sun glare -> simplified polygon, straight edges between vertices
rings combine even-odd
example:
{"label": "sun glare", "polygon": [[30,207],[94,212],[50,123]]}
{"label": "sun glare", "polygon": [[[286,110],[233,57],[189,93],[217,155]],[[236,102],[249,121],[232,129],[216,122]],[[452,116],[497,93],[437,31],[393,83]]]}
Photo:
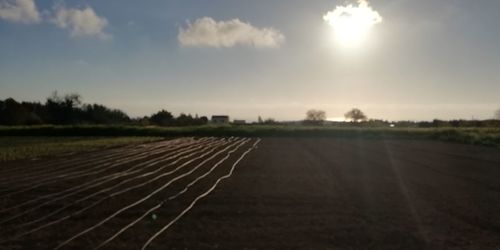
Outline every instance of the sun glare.
{"label": "sun glare", "polygon": [[382,22],[382,18],[380,14],[369,6],[368,1],[360,0],[357,5],[337,6],[334,10],[327,13],[323,16],[324,21],[333,28],[335,35],[335,39],[342,45],[348,47],[358,47],[365,40],[373,26],[378,23]]}

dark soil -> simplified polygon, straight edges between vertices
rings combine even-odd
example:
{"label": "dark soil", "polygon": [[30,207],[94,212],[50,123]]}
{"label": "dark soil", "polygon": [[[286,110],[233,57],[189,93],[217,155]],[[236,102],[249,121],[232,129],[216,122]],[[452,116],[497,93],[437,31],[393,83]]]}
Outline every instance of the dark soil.
{"label": "dark soil", "polygon": [[[221,182],[213,192],[201,200],[184,216],[152,242],[148,249],[500,249],[500,149],[429,141],[341,139],[325,138],[266,138],[238,164],[232,177]],[[18,218],[0,224],[0,249],[51,249],[76,234],[92,226],[122,208],[142,198],[174,178],[194,168],[207,156],[191,163],[175,174],[102,202],[86,211],[54,225],[17,239],[12,238],[35,227],[62,217],[89,205],[112,192],[103,193],[84,202],[75,204],[58,214],[27,227],[15,228],[20,224],[35,220],[80,198],[116,184],[137,174],[121,178],[43,206]],[[254,143],[255,138],[241,147],[211,174],[176,199],[167,202],[159,209],[109,243],[102,249],[140,249],[149,238],[168,223],[202,193],[209,189],[222,176],[228,173],[235,161]],[[101,226],[65,245],[65,249],[92,249],[163,200],[183,189],[187,184],[208,171],[213,165],[224,157],[224,153],[207,162],[192,174],[178,181],[139,205],[120,214]],[[169,146],[160,147],[158,153],[150,148],[163,142],[156,142],[142,148],[128,147],[114,160],[149,150],[152,154],[143,159],[128,162],[99,174],[49,184],[18,194],[0,198],[0,210],[48,194],[71,188],[99,177],[119,172],[145,161],[161,157],[169,152]],[[30,173],[30,166],[47,164],[47,171],[57,171],[58,167],[45,162],[22,162],[8,162],[8,168],[0,178],[8,182],[8,173],[14,179]],[[0,196],[24,188],[37,179],[29,179],[24,183],[0,184]],[[20,208],[0,213],[0,222],[43,202],[39,201]],[[99,161],[107,152],[87,154],[87,161]],[[77,155],[81,160],[74,160],[74,165],[64,168],[69,170],[85,162],[85,155]],[[129,182],[123,188],[139,184],[155,176]],[[185,159],[174,165],[165,168],[162,173],[170,171],[189,159]],[[150,166],[149,171],[167,165],[168,161]],[[15,167],[26,169],[20,173]]]}

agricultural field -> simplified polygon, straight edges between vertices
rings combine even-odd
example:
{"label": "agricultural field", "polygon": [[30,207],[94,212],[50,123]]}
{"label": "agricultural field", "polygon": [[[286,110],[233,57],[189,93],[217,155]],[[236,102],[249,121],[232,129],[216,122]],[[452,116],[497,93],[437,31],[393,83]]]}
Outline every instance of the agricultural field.
{"label": "agricultural field", "polygon": [[43,161],[19,161],[2,163],[0,174],[0,225],[2,229],[0,236],[0,248],[5,249],[27,248],[32,249],[58,248],[77,249],[88,247],[138,248],[142,246],[146,247],[149,239],[152,245],[156,242],[154,235],[168,229],[184,213],[188,212],[191,206],[208,195],[225,179],[230,177],[235,167],[260,141],[259,139],[235,138],[180,138],[178,139],[135,145]]}
{"label": "agricultural field", "polygon": [[321,137],[269,137],[263,138],[227,137],[184,137],[118,147],[85,153],[32,160],[0,162],[0,249],[374,249],[497,249],[500,244],[500,150],[496,148],[425,140],[410,140]]}
{"label": "agricultural field", "polygon": [[119,146],[144,143],[163,139],[160,137],[77,137],[54,137],[40,136],[36,137],[22,136],[0,136],[0,162],[5,161],[23,159],[35,159],[42,157],[49,157],[64,154],[73,154],[81,152],[85,152],[104,149]]}
{"label": "agricultural field", "polygon": [[24,137],[29,136],[48,137],[107,137],[114,136],[131,138],[129,136],[148,137],[173,137],[194,136],[198,137],[209,136],[228,137],[232,136],[245,137],[326,137],[349,138],[364,138],[368,139],[377,138],[407,139],[416,140],[434,140],[476,145],[480,145],[500,148],[500,127],[472,127],[468,128],[452,127],[429,128],[399,127],[395,128],[385,127],[365,127],[361,124],[357,127],[350,124],[344,124],[345,127],[332,126],[296,125],[285,125],[275,124],[273,125],[230,125],[214,126],[210,125],[200,126],[178,127],[144,126],[93,125],[59,126],[50,125],[34,126],[0,126],[0,136],[11,136]]}

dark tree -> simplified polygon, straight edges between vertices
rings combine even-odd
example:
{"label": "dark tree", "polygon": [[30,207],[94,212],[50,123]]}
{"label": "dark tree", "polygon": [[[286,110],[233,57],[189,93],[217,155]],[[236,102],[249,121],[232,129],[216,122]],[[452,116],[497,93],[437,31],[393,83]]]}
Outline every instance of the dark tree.
{"label": "dark tree", "polygon": [[47,100],[45,105],[47,110],[48,116],[48,122],[55,124],[76,124],[81,122],[81,111],[79,108],[82,102],[80,94],[68,94],[64,96],[59,96],[55,90]]}
{"label": "dark tree", "polygon": [[351,110],[344,115],[346,120],[350,120],[356,122],[365,121],[367,120],[367,116],[359,109],[355,108]]}
{"label": "dark tree", "polygon": [[19,103],[12,98],[9,98],[2,102],[2,106],[0,108],[0,124],[7,125],[23,125],[25,121],[27,116],[27,112],[20,103]]}
{"label": "dark tree", "polygon": [[43,124],[44,118],[45,116],[46,118],[46,111],[45,106],[38,102],[22,102],[21,104],[26,113],[25,119],[24,121],[24,125],[34,125]]}
{"label": "dark tree", "polygon": [[500,120],[500,109],[498,109],[495,113],[495,118],[496,120]]}
{"label": "dark tree", "polygon": [[276,120],[273,118],[268,118],[262,122],[264,123],[262,124],[271,125],[277,124]]}
{"label": "dark tree", "polygon": [[190,115],[187,115],[183,113],[181,113],[177,118],[175,123],[176,123],[177,126],[186,126],[195,125],[195,121],[193,117],[189,114]]}
{"label": "dark tree", "polygon": [[120,110],[114,109],[110,109],[105,106],[98,104],[89,104],[83,106],[84,120],[89,123],[96,124],[122,124],[126,123],[130,121],[130,119],[127,114]]}
{"label": "dark tree", "polygon": [[208,122],[208,117],[204,116],[202,116],[198,119],[198,123],[200,123],[197,125],[206,125]]}
{"label": "dark tree", "polygon": [[165,110],[162,110],[154,114],[150,117],[150,122],[155,125],[162,126],[173,126],[175,121],[173,115],[169,112]]}
{"label": "dark tree", "polygon": [[306,123],[315,124],[322,124],[326,119],[326,113],[325,111],[312,109],[306,112],[306,120],[305,118]]}

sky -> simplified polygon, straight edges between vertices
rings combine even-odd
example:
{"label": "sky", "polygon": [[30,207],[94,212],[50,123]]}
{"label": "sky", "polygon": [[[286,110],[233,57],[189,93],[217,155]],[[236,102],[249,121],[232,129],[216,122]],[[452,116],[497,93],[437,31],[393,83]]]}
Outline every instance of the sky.
{"label": "sky", "polygon": [[[308,109],[322,109],[331,119],[340,117],[351,108],[361,108],[370,118],[393,120],[470,119],[491,119],[496,109],[500,108],[500,0],[373,0],[369,1],[299,0],[156,0],[146,1],[124,0],[0,0],[0,99],[11,97],[17,100],[42,101],[53,92],[82,94],[85,103],[99,103],[122,110],[134,117],[148,115],[164,108],[176,114],[185,113],[204,115],[226,114],[235,119],[256,120],[258,116],[280,120],[303,120]],[[342,46],[337,30],[324,17],[337,8],[365,4],[371,12],[380,16],[356,46]]]}

